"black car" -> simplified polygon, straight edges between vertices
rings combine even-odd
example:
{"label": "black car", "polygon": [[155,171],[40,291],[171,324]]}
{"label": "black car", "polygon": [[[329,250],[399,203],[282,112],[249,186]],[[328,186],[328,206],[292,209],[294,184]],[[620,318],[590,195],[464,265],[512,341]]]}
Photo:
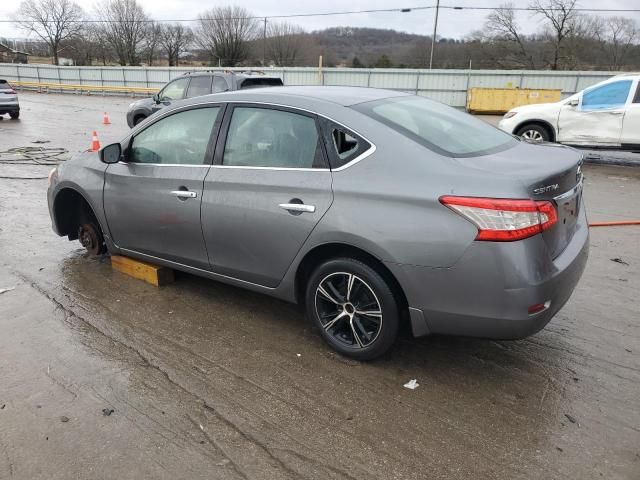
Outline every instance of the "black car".
{"label": "black car", "polygon": [[174,79],[168,83],[156,94],[151,98],[147,98],[131,103],[127,115],[127,122],[130,128],[136,125],[160,109],[170,105],[173,101],[215,93],[244,89],[274,86],[283,86],[282,78],[267,75],[262,72],[250,71],[237,72],[229,71],[196,71],[186,73],[182,76]]}

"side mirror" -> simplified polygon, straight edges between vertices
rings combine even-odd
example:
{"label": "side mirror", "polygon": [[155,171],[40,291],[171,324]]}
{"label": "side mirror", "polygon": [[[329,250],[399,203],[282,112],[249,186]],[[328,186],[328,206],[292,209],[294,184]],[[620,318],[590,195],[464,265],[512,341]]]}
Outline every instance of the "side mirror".
{"label": "side mirror", "polygon": [[153,98],[153,100],[156,104],[160,103],[160,100],[159,93],[155,93],[157,94],[154,94],[152,98]]}
{"label": "side mirror", "polygon": [[567,103],[569,104],[567,105],[574,107],[578,106],[579,102],[579,99],[575,98],[577,99],[573,99]]}
{"label": "side mirror", "polygon": [[122,151],[120,143],[116,143],[105,146],[99,153],[101,161],[106,164],[112,164],[116,163],[121,160],[122,155]]}

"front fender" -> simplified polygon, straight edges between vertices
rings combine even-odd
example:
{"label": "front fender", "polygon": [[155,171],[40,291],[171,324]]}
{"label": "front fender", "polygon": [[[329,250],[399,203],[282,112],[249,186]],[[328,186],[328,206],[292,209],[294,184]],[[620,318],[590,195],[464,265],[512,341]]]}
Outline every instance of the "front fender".
{"label": "front fender", "polygon": [[62,191],[71,190],[79,194],[89,205],[100,225],[105,237],[110,237],[108,226],[104,212],[103,195],[104,175],[107,165],[100,161],[96,152],[84,152],[77,157],[62,164],[58,168],[56,181],[48,189],[48,203],[54,231],[61,236],[68,233],[60,230],[61,223],[56,210],[56,201]]}

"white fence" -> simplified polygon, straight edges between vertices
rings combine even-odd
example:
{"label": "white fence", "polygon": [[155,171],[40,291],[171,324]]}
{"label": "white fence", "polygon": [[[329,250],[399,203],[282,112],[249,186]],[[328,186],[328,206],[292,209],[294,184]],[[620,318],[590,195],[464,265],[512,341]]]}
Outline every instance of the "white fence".
{"label": "white fence", "polygon": [[[611,72],[593,71],[542,71],[520,70],[443,70],[331,68],[289,67],[285,68],[256,68],[261,71],[282,78],[285,85],[327,85],[358,86],[393,89],[416,93],[456,107],[465,107],[468,88],[472,87],[562,89],[563,98],[616,74]],[[88,85],[160,88],[171,79],[193,70],[226,70],[217,68],[147,67],[83,67],[15,64],[0,64],[0,78],[17,81],[45,83],[59,83],[77,85]],[[247,68],[236,69],[227,70],[247,70]]]}

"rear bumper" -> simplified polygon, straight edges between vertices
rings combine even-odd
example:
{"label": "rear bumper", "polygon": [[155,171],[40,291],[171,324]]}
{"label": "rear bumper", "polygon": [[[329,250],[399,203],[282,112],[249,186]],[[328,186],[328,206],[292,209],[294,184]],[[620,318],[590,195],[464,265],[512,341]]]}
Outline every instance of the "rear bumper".
{"label": "rear bumper", "polygon": [[13,113],[18,112],[20,111],[20,107],[18,103],[14,103],[16,104],[0,104],[0,114]]}
{"label": "rear bumper", "polygon": [[[386,264],[402,285],[411,309],[414,334],[435,333],[501,339],[517,339],[531,335],[542,329],[569,299],[583,272],[588,258],[589,242],[588,226],[583,204],[574,236],[563,252],[554,259],[550,257],[541,235],[516,242],[473,242],[459,261],[452,267],[443,269],[393,264]],[[533,315],[528,314],[529,306],[549,302],[548,309]],[[422,314],[424,329],[418,329],[420,321],[418,311]]]}

